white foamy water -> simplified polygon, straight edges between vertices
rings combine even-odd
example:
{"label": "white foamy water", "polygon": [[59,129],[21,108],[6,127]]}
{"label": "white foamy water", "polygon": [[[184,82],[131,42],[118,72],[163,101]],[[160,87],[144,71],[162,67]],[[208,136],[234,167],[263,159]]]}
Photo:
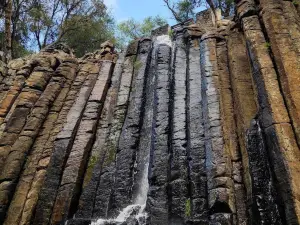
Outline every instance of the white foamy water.
{"label": "white foamy water", "polygon": [[123,223],[130,219],[138,221],[138,224],[145,224],[146,219],[147,217],[147,213],[145,213],[145,205],[140,205],[136,204],[138,205],[130,205],[123,209],[118,216],[114,219],[99,219],[95,222],[91,222],[93,223],[90,225],[103,225],[110,224]]}
{"label": "white foamy water", "polygon": [[92,222],[91,225],[100,225],[117,224],[121,224],[128,221],[128,220],[133,221],[137,221],[139,225],[143,225],[147,222],[146,221],[148,215],[145,211],[147,196],[148,191],[149,187],[148,180],[148,164],[149,166],[148,162],[143,171],[143,176],[140,182],[140,184],[136,199],[135,198],[134,204],[128,206],[123,209],[116,218],[110,219],[99,219],[95,222]]}

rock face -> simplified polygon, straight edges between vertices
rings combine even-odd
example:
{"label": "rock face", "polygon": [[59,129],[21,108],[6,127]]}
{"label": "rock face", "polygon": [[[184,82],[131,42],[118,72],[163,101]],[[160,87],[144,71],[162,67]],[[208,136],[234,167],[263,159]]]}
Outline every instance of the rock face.
{"label": "rock face", "polygon": [[11,225],[67,225],[104,224],[133,225],[142,224],[165,225],[201,224],[206,225],[249,225],[253,224],[284,225],[300,225],[300,88],[300,17],[298,5],[288,1],[270,0],[236,0],[236,20],[222,19],[217,11],[217,18],[209,11],[200,12],[197,16],[197,21],[190,20],[172,27],[164,26],[152,32],[152,37],[139,39],[130,44],[126,52],[117,54],[112,43],[104,42],[96,52],[87,54],[81,59],[75,58],[69,48],[62,44],[51,46],[34,55],[0,64],[0,224]]}

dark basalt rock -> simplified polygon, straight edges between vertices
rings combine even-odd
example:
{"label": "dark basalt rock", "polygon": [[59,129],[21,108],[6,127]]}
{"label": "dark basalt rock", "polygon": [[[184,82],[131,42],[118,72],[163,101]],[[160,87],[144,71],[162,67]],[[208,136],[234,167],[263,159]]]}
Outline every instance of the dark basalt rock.
{"label": "dark basalt rock", "polygon": [[275,189],[273,178],[271,171],[269,160],[267,155],[267,151],[266,146],[263,135],[262,130],[257,120],[252,120],[250,128],[247,134],[247,150],[249,158],[249,163],[250,173],[252,180],[252,201],[250,206],[251,208],[250,212],[251,214],[251,222],[255,224],[263,223],[268,224],[276,224],[280,225],[283,224],[281,219],[278,205],[276,201],[277,195]]}
{"label": "dark basalt rock", "polygon": [[144,37],[130,43],[126,52],[118,55],[109,41],[102,44],[97,51],[76,59],[69,48],[63,44],[50,45],[37,54],[14,60],[0,66],[0,223],[6,225],[59,225],[63,224],[76,225],[98,224],[117,225],[291,225],[300,224],[300,97],[299,88],[300,66],[299,7],[289,1],[267,0],[236,0],[236,16],[225,19],[217,12],[208,10],[198,13],[196,23],[191,19],[171,27],[167,25],[153,31],[151,37]]}

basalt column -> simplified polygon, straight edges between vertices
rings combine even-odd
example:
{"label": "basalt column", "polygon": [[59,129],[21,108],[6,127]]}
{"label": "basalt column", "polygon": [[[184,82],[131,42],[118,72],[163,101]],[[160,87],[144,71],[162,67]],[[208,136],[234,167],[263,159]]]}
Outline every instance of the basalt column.
{"label": "basalt column", "polygon": [[[103,214],[98,214],[93,216],[94,207],[97,202],[96,197],[97,190],[100,184],[105,180],[101,179],[102,175],[109,163],[109,161],[113,161],[114,159],[115,152],[111,151],[108,144],[108,139],[111,132],[113,117],[115,108],[117,104],[118,97],[118,93],[121,81],[122,70],[124,59],[124,55],[120,55],[114,69],[114,72],[112,76],[112,80],[110,88],[109,88],[102,112],[101,117],[97,129],[96,137],[90,156],[87,168],[85,173],[84,180],[82,188],[82,193],[79,202],[78,211],[76,214],[76,218],[90,218],[105,217],[106,210],[103,209]],[[104,194],[104,191],[108,191],[112,187],[108,186],[102,192],[103,198],[104,196],[107,198],[100,201],[104,209],[106,209],[109,198],[110,192]]]}
{"label": "basalt column", "polygon": [[10,114],[0,141],[2,146],[2,156],[3,163],[1,163],[0,188],[0,198],[1,220],[3,220],[8,207],[14,192],[27,155],[31,147],[34,142],[54,100],[55,100],[61,89],[61,85],[65,83],[66,79],[62,76],[55,74],[53,70],[46,67],[36,67],[25,83],[25,86],[16,100],[16,106]]}
{"label": "basalt column", "polygon": [[[27,64],[23,65],[14,65],[14,63],[11,63],[12,69],[9,70],[5,81],[6,87],[3,85],[4,86],[0,94],[4,96],[1,98],[0,111],[0,115],[1,135],[6,125],[2,123],[8,122],[7,121],[6,116],[9,112],[14,104],[16,99],[22,90],[24,88],[26,79],[27,79],[32,72],[35,66],[32,62],[27,62]],[[10,87],[9,84],[8,78],[12,78],[12,83]],[[49,67],[49,63],[45,63],[46,65],[41,64],[43,65],[41,66]],[[9,89],[7,90],[5,92],[5,89]]]}
{"label": "basalt column", "polygon": [[[78,92],[75,101],[70,101],[71,107],[67,113],[66,119],[63,122],[63,126],[55,138],[53,145],[53,152],[47,171],[46,177],[40,193],[34,220],[33,224],[48,224],[56,198],[62,174],[76,135],[86,104],[96,82],[99,72],[99,66],[97,66],[91,61],[86,61],[80,65],[80,69],[78,73],[78,80],[75,80],[72,92]],[[76,85],[79,85],[79,92]],[[63,210],[62,213],[66,213]]]}
{"label": "basalt column", "polygon": [[300,54],[300,17],[297,12],[297,8],[295,4],[295,2],[286,1],[282,1],[283,15],[285,19],[285,21],[288,25],[287,28],[290,35],[291,41],[293,46],[295,47],[296,53],[298,56],[299,58]]}
{"label": "basalt column", "polygon": [[138,41],[133,41],[128,47],[121,69],[121,77],[116,106],[114,109],[112,122],[109,136],[107,140],[103,149],[107,153],[103,159],[100,177],[100,179],[96,193],[93,212],[93,218],[107,218],[109,214],[111,208],[115,206],[112,198],[112,194],[114,186],[115,160],[117,152],[118,143],[122,129],[128,106],[129,96],[131,88],[132,80],[133,76],[134,62],[137,53]]}
{"label": "basalt column", "polygon": [[[237,123],[237,128],[239,136],[241,153],[243,163],[245,188],[247,192],[247,207],[249,218],[249,224],[253,223],[258,224],[262,223],[275,224],[281,224],[281,220],[278,218],[279,210],[275,199],[276,193],[274,188],[274,184],[265,146],[262,133],[258,125],[255,125],[257,132],[254,139],[251,133],[255,133],[253,125],[250,125],[251,118],[255,118],[256,110],[251,82],[249,62],[246,52],[232,50],[229,55],[232,78],[231,78],[235,100],[235,108]],[[241,49],[245,49],[244,41],[236,29],[229,37],[229,45],[230,47],[237,44]],[[248,90],[247,96],[243,95],[244,90]],[[239,61],[244,58],[244,63]],[[246,134],[248,129],[250,133]],[[237,74],[239,70],[240,75]],[[243,65],[242,68],[239,66]]]}
{"label": "basalt column", "polygon": [[189,176],[189,194],[190,198],[186,204],[186,212],[188,219],[197,222],[207,223],[207,218],[208,214],[207,209],[206,180],[205,156],[203,116],[201,85],[202,85],[201,79],[200,50],[200,43],[198,37],[196,37],[189,40],[188,51],[187,89],[187,133],[188,143],[187,147],[189,148],[188,159],[190,173]]}
{"label": "basalt column", "polygon": [[169,38],[165,36],[166,41],[159,43],[159,39],[154,42],[154,47],[152,61],[153,65],[153,69],[151,70],[154,75],[153,79],[154,79],[153,118],[153,123],[151,133],[151,149],[149,167],[149,189],[147,203],[147,209],[149,212],[150,217],[149,219],[151,224],[168,224],[169,214],[168,180],[170,175],[169,166],[170,144],[169,140],[171,131],[170,126],[170,110],[171,98],[170,94],[171,88],[171,47]]}
{"label": "basalt column", "polygon": [[[43,125],[27,159],[23,173],[20,177],[19,182],[12,201],[9,208],[8,215],[4,224],[26,224],[30,222],[34,211],[40,189],[44,179],[51,154],[51,140],[55,134],[52,129],[57,129],[56,125],[60,120],[59,115],[63,113],[62,109],[68,93],[76,74],[77,64],[77,60],[70,58],[69,59],[65,59],[56,71],[56,74],[66,78],[66,80],[59,94],[53,104],[50,110],[46,120]],[[55,94],[55,86],[53,82],[51,89],[47,94],[47,88],[44,93],[44,94],[51,98],[51,93]],[[32,129],[37,129],[38,125],[43,123],[36,119],[32,125]],[[57,88],[61,86],[62,87],[62,83],[58,83]],[[38,112],[44,115],[41,110],[41,107]]]}
{"label": "basalt column", "polygon": [[229,149],[226,149],[224,145],[224,138],[222,130],[222,121],[220,107],[220,89],[219,76],[217,56],[216,48],[217,36],[213,33],[207,33],[202,36],[200,46],[201,50],[201,67],[203,106],[203,113],[205,136],[206,167],[207,175],[208,209],[209,207],[209,219],[212,224],[217,222],[229,224],[233,223],[233,216],[236,212],[234,193],[234,183],[232,177],[232,164]]}
{"label": "basalt column", "polygon": [[187,73],[187,50],[186,41],[183,35],[183,26],[186,24],[181,24],[173,28],[175,35],[173,63],[172,79],[172,94],[171,117],[171,133],[170,165],[169,190],[170,200],[170,209],[169,214],[171,223],[176,223],[183,224],[186,216],[186,207],[189,207],[190,201],[188,194],[188,178],[187,145],[186,122],[186,103],[187,91],[186,87]]}
{"label": "basalt column", "polygon": [[243,171],[242,167],[240,150],[239,148],[237,134],[236,119],[234,115],[234,105],[232,87],[230,76],[228,54],[229,48],[228,50],[227,44],[228,42],[224,39],[218,39],[216,47],[217,55],[218,72],[219,82],[220,104],[220,111],[221,117],[222,131],[224,142],[224,154],[227,154],[229,156],[231,163],[231,178],[233,182],[233,186],[235,207],[236,211],[233,211],[233,224],[240,224],[247,223],[247,219],[246,204],[245,199],[246,197],[245,192],[245,188],[243,182]]}
{"label": "basalt column", "polygon": [[[279,40],[277,34],[272,37],[265,36],[264,29],[261,25],[263,22],[265,27],[269,32],[274,29],[278,32],[285,31],[280,16],[276,15],[280,6],[274,1],[270,6],[270,13],[265,5],[269,1],[261,1],[261,7],[266,9],[262,12],[267,14],[263,16],[262,22],[258,19],[256,8],[254,1],[239,1],[237,11],[241,20],[247,43],[248,51],[251,61],[253,72],[253,77],[258,96],[259,110],[259,120],[265,135],[268,154],[270,158],[270,165],[273,172],[278,195],[276,199],[279,205],[284,208],[287,224],[294,224],[299,222],[300,214],[300,210],[298,195],[299,197],[299,176],[295,175],[300,173],[300,154],[296,139],[297,133],[297,119],[293,113],[293,109],[288,101],[294,101],[293,96],[287,101],[286,97],[287,89],[292,89],[296,81],[290,86],[289,83],[284,83],[285,78],[292,79],[293,77],[288,78],[291,74],[291,68],[285,68],[287,60],[285,56],[280,63],[276,54],[289,48],[289,41],[286,47],[282,46],[277,53],[272,50],[279,47],[275,42],[276,39],[279,43],[288,36],[282,35],[282,40]],[[274,52],[275,61],[272,61],[269,50]],[[271,48],[269,43],[266,38],[271,38]],[[290,61],[296,59],[291,55]],[[273,8],[273,3],[277,5],[276,9]],[[273,209],[266,208],[266,210],[274,210]],[[295,54],[292,51],[288,54]],[[276,216],[276,211],[272,213]],[[278,26],[275,27],[275,21]],[[265,215],[271,215],[271,212]],[[297,75],[297,68],[295,68],[296,73]]]}
{"label": "basalt column", "polygon": [[40,67],[46,68],[50,68],[54,70],[59,66],[61,60],[70,55],[61,51],[57,54],[51,52],[47,52],[47,49],[44,50],[34,57],[30,59],[20,59],[12,60],[8,65],[8,70],[6,75],[0,85],[1,89],[0,96],[1,101],[0,108],[0,133],[1,135],[9,118],[7,115],[12,113],[17,105],[17,101],[15,101],[19,95],[25,87],[26,82],[29,77],[34,69]]}
{"label": "basalt column", "polygon": [[51,45],[36,54],[10,61],[7,65],[0,62],[0,223],[6,225],[88,225],[92,224],[105,225],[169,225],[221,225],[296,225],[300,223],[300,168],[299,133],[300,35],[299,1],[263,0],[236,0],[236,14],[233,19],[220,17],[219,11],[206,10],[197,14],[197,23],[190,19],[171,28],[166,25],[153,31],[151,38],[143,38],[133,41],[118,58],[113,45],[108,41],[102,44],[99,50],[76,59],[69,48],[62,44]]}
{"label": "basalt column", "polygon": [[[295,23],[289,23],[289,20],[284,17],[284,3],[281,1],[272,1],[267,0],[263,1],[259,1],[262,13],[263,30],[265,28],[265,37],[269,40],[270,46],[269,50],[274,58],[274,66],[276,70],[280,88],[290,120],[290,124],[274,125],[266,130],[268,143],[271,144],[275,142],[273,136],[276,131],[278,134],[278,143],[282,146],[281,151],[277,152],[273,147],[279,150],[277,146],[270,147],[273,151],[271,156],[273,160],[276,160],[274,167],[275,173],[278,177],[280,191],[283,195],[282,198],[285,203],[289,202],[294,205],[293,210],[286,205],[285,210],[288,223],[295,223],[294,221],[300,222],[300,189],[298,184],[300,180],[295,174],[299,174],[300,168],[299,164],[300,160],[299,146],[300,142],[300,118],[299,114],[300,100],[299,94],[300,90],[298,85],[300,73],[299,47],[297,39],[297,30],[299,30],[299,24]],[[290,190],[286,192],[285,182],[290,179]],[[284,161],[279,163],[278,154],[282,155]],[[290,137],[289,146],[282,145],[283,143],[287,143],[288,137]],[[284,171],[280,166],[288,164],[287,168]],[[296,21],[300,16],[294,14]],[[297,143],[293,141],[295,135]],[[289,134],[282,136],[285,132]],[[289,149],[287,152],[287,146]],[[296,212],[290,212],[294,210]]]}
{"label": "basalt column", "polygon": [[[0,158],[1,162],[0,168],[3,169],[7,157],[11,150],[11,147],[17,139],[24,126],[26,122],[27,117],[30,113],[35,103],[38,99],[42,93],[48,82],[51,76],[54,71],[47,67],[36,67],[34,71],[30,75],[27,81],[27,85],[22,89],[21,94],[17,93],[17,97],[15,105],[11,111],[6,119],[7,120],[5,124],[3,124],[5,128],[4,129],[0,140],[1,142],[1,154]],[[3,115],[6,116],[6,114]]]}
{"label": "basalt column", "polygon": [[55,203],[53,208],[53,212],[51,220],[51,224],[60,224],[73,214],[75,205],[78,200],[80,192],[82,181],[91,147],[94,139],[97,124],[100,117],[107,91],[111,75],[113,65],[113,61],[108,61],[102,60],[99,74],[96,74],[93,89],[87,101],[78,129],[77,133],[74,139],[73,145],[65,165],[64,172],[63,172]]}
{"label": "basalt column", "polygon": [[[145,79],[144,95],[143,100],[144,104],[142,117],[143,116],[140,129],[140,135],[136,153],[135,166],[134,181],[132,189],[132,198],[133,204],[139,204],[144,205],[147,197],[147,191],[142,191],[148,189],[148,171],[150,156],[153,146],[153,125],[154,121],[153,120],[155,116],[155,111],[153,106],[155,103],[154,89],[156,85],[155,66],[155,59],[156,49],[155,36],[152,40],[150,47],[151,49],[148,53],[147,60],[145,63],[146,68],[145,69],[147,74]],[[141,51],[144,46],[140,44],[139,51]],[[140,62],[137,57],[136,66]],[[140,63],[139,67],[142,65]]]}
{"label": "basalt column", "polygon": [[116,157],[116,167],[113,199],[115,207],[120,210],[128,205],[132,202],[132,190],[135,180],[135,166],[137,158],[136,155],[138,150],[140,135],[140,130],[141,130],[144,112],[145,85],[147,80],[148,70],[148,66],[151,54],[151,39],[146,38],[139,41],[138,53],[134,65],[134,71],[128,108],[118,145]]}
{"label": "basalt column", "polygon": [[[236,123],[236,129],[239,145],[239,153],[236,159],[236,165],[238,169],[237,173],[234,172],[233,176],[235,183],[237,207],[237,211],[238,221],[243,221],[245,211],[244,205],[240,205],[239,201],[247,205],[248,215],[251,214],[251,208],[249,211],[249,205],[251,205],[252,199],[252,181],[250,175],[248,152],[246,146],[246,135],[247,131],[250,127],[250,122],[255,116],[257,112],[257,108],[255,100],[255,96],[252,83],[252,73],[247,53],[246,44],[242,34],[238,29],[234,29],[229,34],[227,43],[228,49],[228,62],[230,73],[230,82],[232,90],[234,111],[232,115],[234,115]],[[241,194],[245,188],[245,194],[241,200],[242,195],[238,195],[239,191]]]}
{"label": "basalt column", "polygon": [[[300,75],[300,69],[299,50],[297,44],[298,42],[296,38],[299,25],[295,22],[289,23],[289,20],[284,17],[284,10],[283,12],[284,5],[283,1],[273,0],[259,0],[263,25],[263,30],[264,28],[266,37],[269,41],[269,47],[274,57],[275,63],[274,65],[277,70],[277,72],[283,97],[287,107],[292,127],[294,131],[299,145],[300,143],[300,88],[298,84]],[[294,13],[295,19],[299,20],[299,16]]]}

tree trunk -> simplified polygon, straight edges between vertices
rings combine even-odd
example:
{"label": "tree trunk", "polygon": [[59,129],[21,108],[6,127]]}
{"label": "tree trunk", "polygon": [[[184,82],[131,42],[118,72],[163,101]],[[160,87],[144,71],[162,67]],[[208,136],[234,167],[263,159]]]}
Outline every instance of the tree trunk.
{"label": "tree trunk", "polygon": [[5,44],[4,48],[5,52],[5,60],[7,63],[10,59],[11,60],[12,55],[11,51],[12,47],[11,30],[11,26],[12,8],[12,0],[7,0],[7,3],[5,9]]}

